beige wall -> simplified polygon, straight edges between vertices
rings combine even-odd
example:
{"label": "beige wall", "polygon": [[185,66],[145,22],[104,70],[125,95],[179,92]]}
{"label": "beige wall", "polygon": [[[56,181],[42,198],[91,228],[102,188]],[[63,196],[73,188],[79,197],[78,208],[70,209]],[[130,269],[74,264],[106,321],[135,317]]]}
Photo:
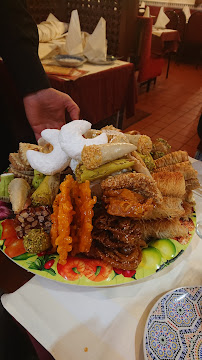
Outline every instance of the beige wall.
{"label": "beige wall", "polygon": [[159,6],[173,7],[172,6],[176,8],[183,8],[184,5],[189,5],[191,9],[193,6],[194,8],[195,0],[168,0],[170,1],[162,0],[155,1],[151,0],[147,0],[144,2],[148,5]]}

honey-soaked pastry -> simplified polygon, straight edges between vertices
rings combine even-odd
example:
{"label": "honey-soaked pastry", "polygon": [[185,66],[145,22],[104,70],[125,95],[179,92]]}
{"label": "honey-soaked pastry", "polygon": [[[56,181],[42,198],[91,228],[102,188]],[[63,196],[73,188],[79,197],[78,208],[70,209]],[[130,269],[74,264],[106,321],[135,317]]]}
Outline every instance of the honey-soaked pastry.
{"label": "honey-soaked pastry", "polygon": [[169,165],[173,165],[181,162],[185,162],[189,160],[188,155],[189,154],[185,151],[183,151],[179,150],[179,151],[172,152],[156,160],[155,161],[156,168],[159,168],[164,167]]}
{"label": "honey-soaked pastry", "polygon": [[185,180],[186,191],[189,191],[194,190],[198,188],[200,188],[200,184],[198,178],[190,178],[192,179]]}
{"label": "honey-soaked pastry", "polygon": [[165,167],[160,168],[156,170],[155,171],[155,172],[164,171],[177,172],[181,172],[183,175],[185,180],[191,179],[193,178],[197,178],[197,171],[193,168],[192,164],[188,161],[184,161],[186,162],[176,163],[178,164],[169,165]]}
{"label": "honey-soaked pastry", "polygon": [[142,215],[142,220],[148,219],[152,219],[150,220],[157,219],[168,218],[168,219],[177,217],[181,217],[184,215],[185,211],[183,205],[182,199],[181,198],[166,196],[164,198],[163,196],[163,201],[148,212]]}
{"label": "honey-soaked pastry", "polygon": [[183,174],[179,172],[159,171],[161,172],[153,173],[152,176],[155,181],[156,181],[158,189],[160,190],[163,196],[169,196],[181,198],[185,195],[185,182]]}
{"label": "honey-soaked pastry", "polygon": [[152,198],[157,203],[159,203],[163,200],[162,195],[156,184],[155,180],[154,180],[148,176],[138,173],[125,173],[114,176],[110,176],[104,180],[102,181],[101,186],[103,190],[118,189],[122,189],[124,188],[129,189],[142,195],[147,198]]}

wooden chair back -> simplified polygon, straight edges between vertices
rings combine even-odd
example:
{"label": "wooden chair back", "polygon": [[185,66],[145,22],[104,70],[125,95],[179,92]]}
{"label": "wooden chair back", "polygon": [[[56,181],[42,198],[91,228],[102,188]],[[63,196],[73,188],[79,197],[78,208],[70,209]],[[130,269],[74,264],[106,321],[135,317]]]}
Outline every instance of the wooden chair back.
{"label": "wooden chair back", "polygon": [[69,22],[72,11],[76,9],[78,10],[81,27],[81,30],[92,34],[101,16],[106,20],[107,28],[108,54],[116,56],[121,56],[126,59],[130,55],[131,48],[134,43],[135,22],[138,10],[138,3],[133,0],[65,0],[48,0],[44,1],[32,0],[27,0],[28,9],[37,23],[45,20],[51,11],[60,21]]}

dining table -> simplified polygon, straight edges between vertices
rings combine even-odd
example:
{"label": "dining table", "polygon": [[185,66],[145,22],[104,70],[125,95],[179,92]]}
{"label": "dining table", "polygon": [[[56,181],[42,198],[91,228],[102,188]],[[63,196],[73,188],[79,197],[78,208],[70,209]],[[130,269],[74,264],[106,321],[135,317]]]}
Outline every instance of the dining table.
{"label": "dining table", "polygon": [[[0,286],[4,294],[0,297],[3,307],[39,344],[51,356],[57,360],[71,359],[90,360],[110,360],[114,359],[121,360],[144,360],[154,359],[145,352],[145,331],[148,317],[154,306],[165,294],[179,288],[193,288],[202,286],[201,256],[202,252],[202,239],[195,233],[187,249],[173,262],[168,266],[148,277],[121,285],[105,286],[81,286],[62,283],[33,274],[20,267],[16,263],[0,252]],[[195,208],[197,220],[202,220],[202,163],[190,157],[193,167],[197,170],[201,188],[193,191],[196,204]],[[41,360],[46,359],[41,356]]]}
{"label": "dining table", "polygon": [[134,64],[116,58],[114,61],[110,61],[105,64],[101,64],[85,62],[79,69],[84,72],[80,77],[75,80],[70,80],[60,75],[48,75],[52,87],[58,90],[66,93],[71,96],[73,100],[77,103],[80,109],[80,117],[89,121],[94,125],[102,126],[108,123],[110,118],[114,117],[116,126],[122,129],[123,115],[128,119],[135,114],[135,105],[138,101],[137,86],[136,79],[134,75]]}
{"label": "dining table", "polygon": [[152,33],[151,53],[156,56],[168,56],[168,61],[166,74],[166,78],[168,78],[169,71],[171,58],[172,54],[176,53],[178,49],[180,41],[180,36],[178,30],[168,29],[157,29],[153,26]]}

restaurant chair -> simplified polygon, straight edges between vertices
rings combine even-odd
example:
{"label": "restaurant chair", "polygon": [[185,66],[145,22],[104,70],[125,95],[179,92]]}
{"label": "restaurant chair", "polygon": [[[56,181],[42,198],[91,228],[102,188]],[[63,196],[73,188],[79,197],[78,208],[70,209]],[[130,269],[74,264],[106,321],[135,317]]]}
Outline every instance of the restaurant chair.
{"label": "restaurant chair", "polygon": [[177,14],[178,18],[178,23],[176,31],[177,30],[178,30],[180,37],[181,42],[185,41],[184,40],[185,31],[186,25],[186,18],[184,12],[180,9],[176,9],[175,12]]}
{"label": "restaurant chair", "polygon": [[198,11],[197,11],[193,13],[192,13],[186,26],[185,34],[184,38],[183,47],[183,56],[189,60],[193,60],[196,65],[196,68],[202,61],[202,12]]}
{"label": "restaurant chair", "polygon": [[137,26],[140,42],[138,45],[139,51],[139,60],[138,58],[139,63],[135,65],[136,69],[139,71],[137,80],[141,86],[147,84],[147,93],[150,89],[150,86],[152,82],[156,83],[156,78],[161,75],[162,69],[164,63],[164,59],[162,57],[158,57],[151,54],[152,30],[152,18],[138,17],[137,22]]}
{"label": "restaurant chair", "polygon": [[170,29],[177,30],[178,24],[178,17],[177,13],[173,10],[166,10],[165,13],[170,20],[168,24],[166,26],[167,29]]}
{"label": "restaurant chair", "polygon": [[43,21],[48,17],[49,13],[53,13],[59,20],[69,23],[72,11],[77,9],[81,26],[81,30],[90,34],[92,33],[101,17],[105,19],[107,24],[107,28],[106,30],[108,54],[111,55],[121,57],[127,61],[133,40],[134,29],[136,17],[138,10],[134,4],[134,0],[99,0],[101,1],[93,0],[48,0],[44,1],[34,0],[26,0],[28,7],[28,9],[36,23],[38,24]]}
{"label": "restaurant chair", "polygon": [[182,59],[183,55],[183,48],[184,40],[186,25],[186,20],[185,13],[181,10],[183,9],[175,9],[175,11],[178,17],[178,25],[176,30],[178,30],[180,38],[180,41],[176,56],[176,62],[178,62]]}

